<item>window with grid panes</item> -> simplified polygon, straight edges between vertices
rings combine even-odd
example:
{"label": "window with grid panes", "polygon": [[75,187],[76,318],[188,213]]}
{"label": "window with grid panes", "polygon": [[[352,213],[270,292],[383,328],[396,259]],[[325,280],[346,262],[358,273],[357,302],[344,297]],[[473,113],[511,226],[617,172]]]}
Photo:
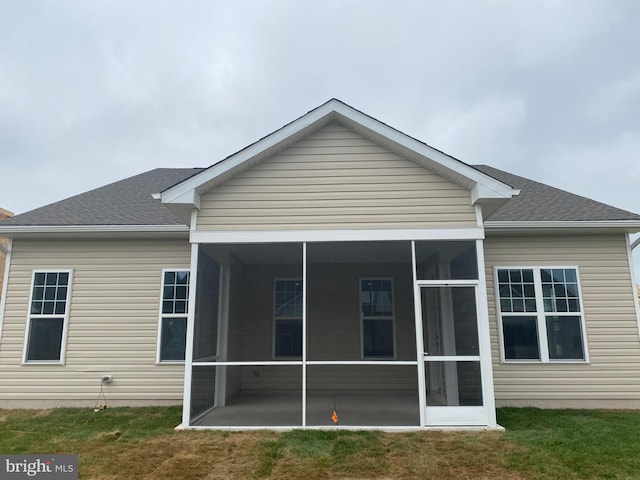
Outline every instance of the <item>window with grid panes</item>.
{"label": "window with grid panes", "polygon": [[584,316],[582,310],[577,268],[547,268],[543,267],[517,268],[497,268],[498,290],[498,303],[502,332],[502,341],[505,360],[570,361],[582,361],[586,359],[584,340]]}
{"label": "window with grid panes", "polygon": [[360,294],[362,341],[362,352],[363,358],[394,358],[393,287],[391,279],[360,279]]}
{"label": "window with grid panes", "polygon": [[303,281],[300,279],[276,279],[274,291],[274,304],[275,342],[274,353],[276,358],[286,358],[291,357],[296,358],[302,356],[302,327],[303,305]]}
{"label": "window with grid panes", "polygon": [[62,362],[64,332],[67,319],[71,271],[35,271],[33,275],[28,332],[28,336],[26,344],[25,361],[30,362]]}
{"label": "window with grid panes", "polygon": [[165,270],[163,274],[162,297],[160,328],[159,355],[159,361],[163,362],[178,361],[184,361],[185,357],[186,335],[189,292],[189,271],[177,270]]}

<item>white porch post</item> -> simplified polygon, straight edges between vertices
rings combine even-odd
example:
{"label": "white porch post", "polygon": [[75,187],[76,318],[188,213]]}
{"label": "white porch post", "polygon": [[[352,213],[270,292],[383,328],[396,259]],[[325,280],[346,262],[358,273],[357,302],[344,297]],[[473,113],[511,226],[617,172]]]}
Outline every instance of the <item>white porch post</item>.
{"label": "white porch post", "polygon": [[478,335],[480,359],[483,397],[483,402],[487,415],[488,427],[497,427],[495,404],[494,383],[493,379],[492,360],[490,337],[490,325],[488,313],[488,305],[483,240],[480,239],[476,241],[476,250],[478,269],[478,274],[479,284],[477,289],[478,323]]}
{"label": "white porch post", "polygon": [[189,299],[185,354],[185,365],[184,382],[183,403],[182,426],[189,426],[190,422],[191,398],[192,370],[194,343],[194,331],[196,303],[197,273],[198,262],[199,244],[195,243],[191,245],[191,260],[190,271],[189,294]]}
{"label": "white porch post", "polygon": [[422,324],[421,293],[420,288],[417,282],[417,266],[415,242],[413,239],[411,242],[412,264],[414,303],[415,329],[416,341],[417,370],[418,380],[418,389],[420,424],[421,427],[426,427],[426,422],[425,407],[426,403],[425,368],[424,356],[423,333]]}
{"label": "white porch post", "polygon": [[307,359],[307,283],[307,243],[303,241],[302,248],[302,268],[303,288],[302,311],[302,427],[306,428],[307,422],[306,416],[307,394],[307,369],[306,365]]}

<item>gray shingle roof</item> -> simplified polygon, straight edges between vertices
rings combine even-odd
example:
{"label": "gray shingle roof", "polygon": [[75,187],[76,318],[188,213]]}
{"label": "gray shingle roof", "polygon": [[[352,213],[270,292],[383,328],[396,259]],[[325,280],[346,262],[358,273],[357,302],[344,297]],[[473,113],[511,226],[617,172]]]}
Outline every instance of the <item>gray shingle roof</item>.
{"label": "gray shingle roof", "polygon": [[[201,168],[185,169],[158,168],[61,201],[13,217],[2,222],[2,226],[130,225],[183,225],[181,221],[150,195],[162,191],[200,172]],[[521,191],[520,195],[513,198],[491,215],[489,221],[577,221],[640,220],[640,215],[629,212],[484,165],[479,165],[475,168]]]}
{"label": "gray shingle roof", "polygon": [[158,168],[36,209],[3,221],[1,226],[47,226],[88,225],[180,225],[184,224],[172,212],[151,196],[186,179],[203,170],[198,168],[186,169],[178,169]]}
{"label": "gray shingle roof", "polygon": [[537,182],[485,165],[474,165],[473,167],[513,187],[520,190],[520,194],[514,197],[494,212],[487,220],[492,221],[585,221],[640,220],[640,215],[617,208]]}

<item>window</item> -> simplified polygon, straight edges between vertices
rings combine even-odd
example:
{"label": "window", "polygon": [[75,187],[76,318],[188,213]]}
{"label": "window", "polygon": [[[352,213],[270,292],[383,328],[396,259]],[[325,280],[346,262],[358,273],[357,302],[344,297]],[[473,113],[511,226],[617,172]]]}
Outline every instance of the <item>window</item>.
{"label": "window", "polygon": [[505,360],[570,361],[586,361],[583,313],[577,272],[577,268],[535,268],[497,268],[498,292],[504,354]]}
{"label": "window", "polygon": [[392,279],[360,279],[360,294],[362,342],[362,358],[394,358],[394,352],[393,294]]}
{"label": "window", "polygon": [[186,334],[189,292],[189,271],[164,270],[163,276],[159,347],[158,358],[159,362],[179,362],[184,361],[185,357]]}
{"label": "window", "polygon": [[275,358],[298,357],[302,357],[302,327],[303,305],[303,281],[300,279],[275,279],[275,286],[274,314],[275,328]]}
{"label": "window", "polygon": [[64,355],[64,342],[69,306],[71,279],[71,271],[35,271],[33,275],[28,326],[24,361],[29,362],[43,362],[62,363]]}

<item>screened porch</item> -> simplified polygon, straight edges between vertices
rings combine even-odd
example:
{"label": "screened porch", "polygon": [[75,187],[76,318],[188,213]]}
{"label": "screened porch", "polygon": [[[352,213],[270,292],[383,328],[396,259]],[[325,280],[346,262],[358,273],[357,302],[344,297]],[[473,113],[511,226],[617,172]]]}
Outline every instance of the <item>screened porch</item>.
{"label": "screened porch", "polygon": [[199,244],[194,300],[193,321],[188,333],[186,392],[189,426],[222,428],[363,427],[419,428],[429,423],[430,413],[456,406],[444,422],[458,424],[488,423],[485,413],[487,403],[483,379],[476,290],[479,282],[476,241],[399,241],[238,244]]}

